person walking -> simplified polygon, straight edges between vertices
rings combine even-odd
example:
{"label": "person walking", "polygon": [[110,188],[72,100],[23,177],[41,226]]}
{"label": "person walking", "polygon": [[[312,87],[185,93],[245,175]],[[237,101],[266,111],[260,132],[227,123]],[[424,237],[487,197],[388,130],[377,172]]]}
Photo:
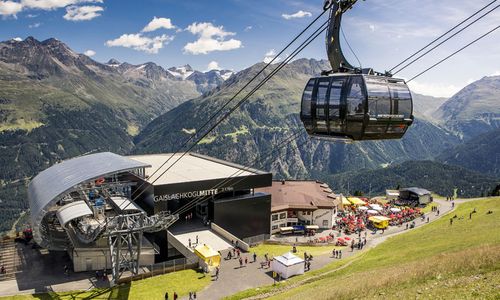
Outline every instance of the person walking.
{"label": "person walking", "polygon": [[215,278],[217,280],[218,280],[219,272],[220,271],[219,267],[216,267]]}
{"label": "person walking", "polygon": [[193,300],[196,300],[197,297],[196,292],[195,290],[193,293]]}
{"label": "person walking", "polygon": [[189,237],[188,242],[189,248],[191,248],[191,240]]}
{"label": "person walking", "polygon": [[240,268],[244,267],[243,266],[243,261],[241,257],[239,257],[239,260]]}
{"label": "person walking", "polygon": [[196,236],[196,243],[197,245],[199,241],[198,236],[197,234]]}
{"label": "person walking", "polygon": [[427,223],[429,223],[430,219],[431,218],[427,217]]}
{"label": "person walking", "polygon": [[170,299],[169,298],[168,292],[165,292],[164,299],[166,300]]}
{"label": "person walking", "polygon": [[173,297],[174,300],[177,300],[178,298],[178,296],[176,292],[174,292]]}
{"label": "person walking", "polygon": [[257,256],[255,252],[253,254],[253,261],[255,264]]}
{"label": "person walking", "polygon": [[189,300],[192,300],[192,293],[190,290],[189,295]]}
{"label": "person walking", "polygon": [[342,250],[339,250],[339,251],[338,255],[340,260],[342,257]]}
{"label": "person walking", "polygon": [[469,219],[473,218],[472,217],[472,211],[469,215]]}
{"label": "person walking", "polygon": [[450,225],[454,224],[453,223],[453,218],[450,218]]}
{"label": "person walking", "polygon": [[244,260],[245,261],[245,265],[249,264],[248,263],[248,259],[246,256]]}

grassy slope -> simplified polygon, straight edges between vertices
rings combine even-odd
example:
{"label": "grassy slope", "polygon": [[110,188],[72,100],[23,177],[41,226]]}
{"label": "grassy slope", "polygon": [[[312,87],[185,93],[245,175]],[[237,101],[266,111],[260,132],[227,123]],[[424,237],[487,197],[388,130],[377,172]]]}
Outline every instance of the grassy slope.
{"label": "grassy slope", "polygon": [[[413,298],[417,297],[455,299],[459,294],[461,298],[492,298],[499,296],[500,276],[500,235],[498,231],[500,224],[500,197],[461,204],[451,215],[465,216],[462,220],[456,219],[451,227],[448,216],[426,226],[392,238],[366,253],[350,259],[353,263],[337,272],[324,276],[293,289],[285,289],[284,293],[274,296],[278,299],[306,299],[314,295],[316,299],[346,298]],[[232,298],[236,299],[273,290],[272,286],[258,289],[250,290],[234,295]],[[319,273],[319,272],[290,279],[290,284]],[[478,211],[471,220],[468,219],[469,213],[475,206]],[[323,271],[331,270],[339,266],[339,262],[329,265]],[[487,210],[493,210],[494,214],[486,215]]]}
{"label": "grassy slope", "polygon": [[191,270],[185,270],[142,280],[118,286],[111,289],[97,289],[90,291],[80,291],[60,293],[55,292],[32,295],[21,295],[9,297],[0,297],[3,299],[68,299],[142,299],[146,300],[153,299],[163,299],[166,291],[169,293],[170,299],[173,299],[174,290],[180,297],[187,295],[191,291],[199,291],[209,284],[211,279],[210,276],[203,276],[195,271]]}

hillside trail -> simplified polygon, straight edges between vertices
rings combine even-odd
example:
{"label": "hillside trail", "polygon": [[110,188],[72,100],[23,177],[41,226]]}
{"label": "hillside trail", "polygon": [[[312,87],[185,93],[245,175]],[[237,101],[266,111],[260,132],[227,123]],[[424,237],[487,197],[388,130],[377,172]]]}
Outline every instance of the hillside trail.
{"label": "hillside trail", "polygon": [[[240,269],[238,260],[223,261],[221,264],[221,270],[218,280],[213,279],[211,284],[197,294],[199,299],[220,299],[234,294],[247,289],[270,285],[274,283],[271,270],[258,268],[257,264],[249,264]],[[397,226],[390,228],[383,233],[375,233],[368,234],[366,246],[361,250],[356,250],[352,251],[346,248],[343,252],[343,259],[359,254],[356,258],[339,267],[317,275],[313,275],[288,285],[284,285],[270,292],[261,295],[250,297],[244,299],[262,299],[273,296],[290,289],[319,279],[326,275],[337,272],[349,266],[363,257],[366,252],[380,244],[389,238],[406,232],[413,229],[408,229],[404,226]],[[425,220],[417,219],[415,228],[417,228],[433,222],[447,215],[457,207],[452,207],[452,202],[444,200],[433,200],[440,212],[438,216],[437,212],[425,213],[425,219],[429,218],[429,223]],[[315,270],[320,269],[335,260],[330,253],[315,256],[310,270]],[[457,204],[486,198],[475,198],[473,199],[458,199],[454,201]],[[357,238],[354,234],[351,238]]]}

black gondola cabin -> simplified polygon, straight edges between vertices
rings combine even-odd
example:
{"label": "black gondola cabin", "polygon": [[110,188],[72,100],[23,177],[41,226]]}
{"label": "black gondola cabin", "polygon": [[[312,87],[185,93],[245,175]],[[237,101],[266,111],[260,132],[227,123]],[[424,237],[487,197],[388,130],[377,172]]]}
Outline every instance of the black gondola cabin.
{"label": "black gondola cabin", "polygon": [[402,137],[413,121],[412,108],[412,99],[411,94],[404,80],[385,76],[337,73],[330,76],[319,77],[310,79],[305,88],[302,98],[300,117],[309,135],[328,139],[361,140],[398,139]]}

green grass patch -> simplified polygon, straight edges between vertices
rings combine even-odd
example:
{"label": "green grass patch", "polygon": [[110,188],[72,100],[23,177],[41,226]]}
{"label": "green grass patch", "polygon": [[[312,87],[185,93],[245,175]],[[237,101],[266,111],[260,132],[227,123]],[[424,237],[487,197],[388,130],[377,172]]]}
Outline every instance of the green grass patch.
{"label": "green grass patch", "polygon": [[[400,299],[415,298],[442,298],[455,299],[464,295],[469,295],[463,298],[498,298],[498,276],[493,274],[498,274],[500,269],[500,235],[498,231],[500,224],[500,198],[491,198],[460,204],[455,211],[430,224],[393,237],[355,258],[348,258],[353,261],[348,267],[326,275],[321,274],[338,267],[339,261],[335,267],[331,264],[320,270],[292,278],[287,284],[293,287],[293,283],[307,278],[311,279],[293,288],[281,288],[275,299],[309,299],[313,294],[315,299],[326,299],[337,298],[341,299],[368,298]],[[277,289],[276,287],[265,287],[260,290],[254,289],[242,292],[232,296],[231,299],[238,299],[270,292]],[[476,207],[477,212],[469,221],[469,213]],[[449,221],[456,213],[457,217],[451,226]],[[464,286],[473,288],[463,295]],[[441,289],[431,288],[437,282]],[[494,214],[486,214],[491,209]],[[312,278],[315,274],[320,276]],[[491,282],[486,281],[491,277]]]}
{"label": "green grass patch", "polygon": [[218,135],[213,135],[215,136],[206,137],[201,140],[198,144],[201,145],[206,144],[210,144],[216,140],[217,136]]}
{"label": "green grass patch", "polygon": [[186,295],[191,291],[200,291],[212,281],[210,276],[204,276],[194,270],[185,270],[171,273],[133,282],[129,284],[124,284],[108,289],[94,289],[90,291],[84,291],[64,292],[58,293],[54,292],[31,295],[19,295],[0,298],[1,299],[59,299],[63,300],[78,299],[142,299],[146,300],[153,299],[164,299],[165,292],[169,293],[170,299],[172,299],[174,291],[181,297]]}

